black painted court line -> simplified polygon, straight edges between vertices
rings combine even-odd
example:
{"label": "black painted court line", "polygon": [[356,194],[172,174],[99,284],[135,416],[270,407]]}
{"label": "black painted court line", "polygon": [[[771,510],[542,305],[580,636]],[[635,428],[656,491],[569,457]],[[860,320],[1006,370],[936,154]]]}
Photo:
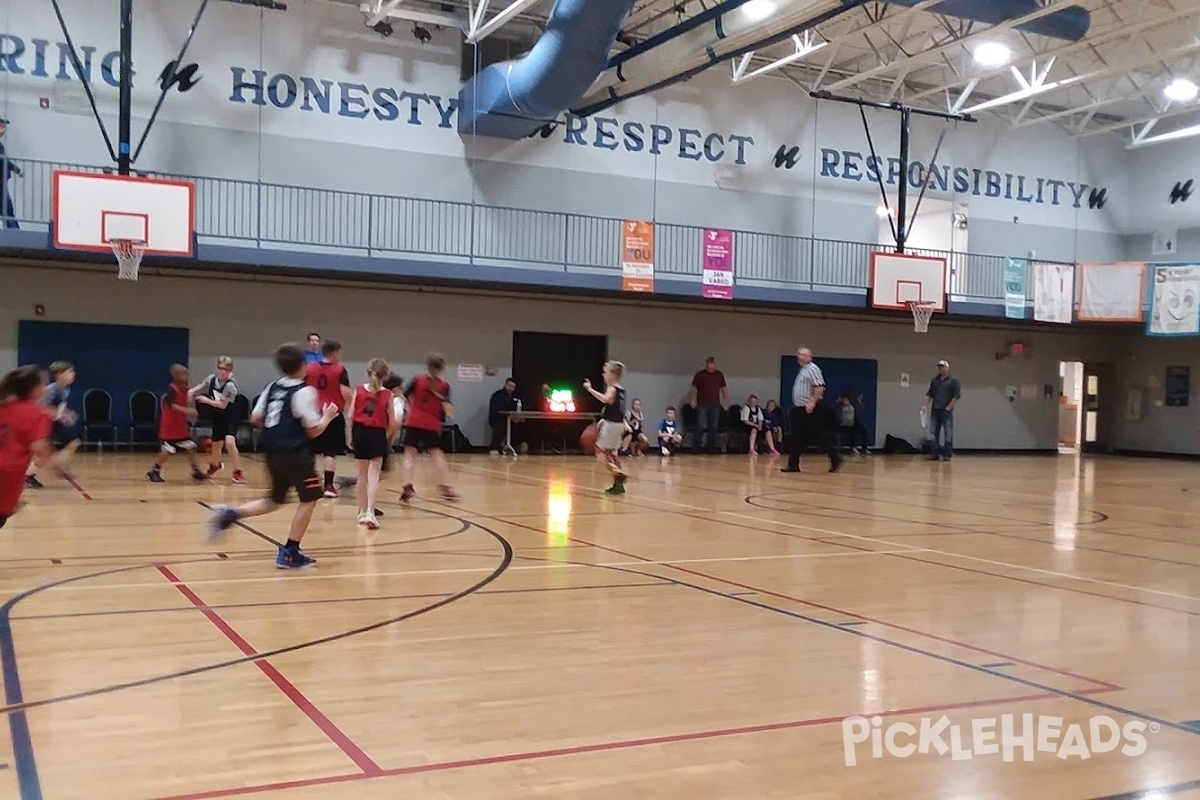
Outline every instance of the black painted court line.
{"label": "black painted court line", "polygon": [[981,667],[986,668],[997,668],[1014,666],[1014,662],[995,662],[997,663],[982,664]]}
{"label": "black painted court line", "polygon": [[868,622],[864,621],[851,620],[838,623],[837,624],[842,627],[864,625]]}
{"label": "black painted court line", "polygon": [[1139,790],[1093,798],[1090,800],[1161,800],[1164,796],[1200,788],[1200,779],[1187,782]]}
{"label": "black painted court line", "polygon": [[[281,607],[286,606],[325,605],[379,601],[436,599],[451,596],[454,592],[442,592],[314,599],[295,599],[231,603],[220,603],[202,606],[208,609],[216,610]],[[55,619],[142,615],[177,612],[196,611],[195,605],[156,608],[142,608],[68,612],[11,616],[13,622]],[[556,587],[534,587],[515,589],[480,590],[478,595],[523,594],[665,586],[673,585],[670,581],[660,580]]]}

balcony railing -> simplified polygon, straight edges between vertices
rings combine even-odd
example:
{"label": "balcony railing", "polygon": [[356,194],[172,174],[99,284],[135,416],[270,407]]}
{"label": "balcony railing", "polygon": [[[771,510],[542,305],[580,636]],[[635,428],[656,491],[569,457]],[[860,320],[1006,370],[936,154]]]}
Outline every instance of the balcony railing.
{"label": "balcony railing", "polygon": [[[542,272],[620,274],[620,219],[584,215],[199,176],[147,173],[155,177],[183,178],[196,184],[195,230],[201,242],[272,249],[311,250],[383,257],[403,257],[532,268]],[[735,279],[737,284],[814,291],[862,291],[868,287],[869,254],[877,244],[735,230]],[[913,254],[945,257],[950,265],[949,292],[954,299],[981,302],[1002,302],[1005,256],[912,249]],[[52,174],[57,169],[104,172],[101,167],[19,159],[24,176],[8,182],[20,226],[42,228],[50,223]],[[661,277],[699,282],[702,277],[702,226],[655,222],[655,273]]]}

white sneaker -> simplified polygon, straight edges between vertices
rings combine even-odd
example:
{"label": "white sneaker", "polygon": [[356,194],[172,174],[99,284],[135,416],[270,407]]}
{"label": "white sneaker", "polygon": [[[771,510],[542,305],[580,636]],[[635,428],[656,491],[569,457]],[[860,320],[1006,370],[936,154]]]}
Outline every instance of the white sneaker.
{"label": "white sneaker", "polygon": [[664,446],[662,447],[661,448],[661,454],[664,456],[669,456],[670,454],[668,447]]}

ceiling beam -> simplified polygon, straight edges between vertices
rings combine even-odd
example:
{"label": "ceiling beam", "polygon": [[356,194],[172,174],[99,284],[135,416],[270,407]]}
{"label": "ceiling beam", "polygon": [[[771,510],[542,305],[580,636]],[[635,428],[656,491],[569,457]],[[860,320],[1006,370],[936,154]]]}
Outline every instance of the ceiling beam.
{"label": "ceiling beam", "polygon": [[[1040,58],[1051,56],[1063,56],[1090,49],[1097,45],[1116,40],[1126,40],[1133,34],[1163,26],[1184,18],[1195,17],[1197,10],[1193,7],[1186,10],[1177,10],[1166,15],[1144,20],[1129,26],[1119,25],[1106,33],[1043,51],[1036,55]],[[964,85],[973,79],[984,80],[1009,74],[1009,67],[1005,66],[961,77],[948,83],[918,91],[905,97],[909,103],[929,96],[940,95]]]}
{"label": "ceiling beam", "polygon": [[1166,51],[1153,52],[1137,60],[1110,65],[1101,69],[1053,81],[1047,80],[1052,61],[1043,72],[1037,73],[1034,81],[1026,81],[1013,66],[1012,72],[1015,77],[1020,77],[1018,90],[963,109],[963,113],[971,114],[1031,98],[1038,97],[1070,87],[1083,85],[1088,82],[1114,74],[1124,73],[1152,65],[1163,59],[1186,54],[1200,50],[1200,41],[1193,40],[1191,43],[1179,46]]}
{"label": "ceiling beam", "polygon": [[[1013,28],[1060,11],[1062,6],[1074,0],[1050,0],[1046,5],[1030,13],[997,25],[981,28],[956,37],[936,47],[886,63],[824,87],[827,91],[839,91],[862,82],[885,75],[902,66],[906,66],[912,61],[925,62],[935,59],[945,53],[955,50],[965,42]],[[1100,0],[1092,0],[1091,5],[1097,5]],[[907,100],[917,99],[908,96]],[[1077,3],[1085,6],[1089,3]]]}
{"label": "ceiling beam", "polygon": [[479,25],[487,6],[486,0],[481,3],[479,13],[471,18],[466,40],[470,44],[476,44],[523,12],[527,8],[535,4],[539,0],[514,0],[494,17]]}

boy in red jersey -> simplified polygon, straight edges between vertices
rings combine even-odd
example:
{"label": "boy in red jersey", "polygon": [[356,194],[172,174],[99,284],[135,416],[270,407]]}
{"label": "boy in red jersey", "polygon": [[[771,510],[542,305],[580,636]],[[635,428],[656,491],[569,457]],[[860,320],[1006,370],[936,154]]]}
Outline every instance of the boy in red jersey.
{"label": "boy in red jersey", "polygon": [[403,488],[400,500],[407,503],[415,494],[413,479],[415,454],[421,450],[429,451],[433,460],[442,497],[451,501],[458,498],[449,484],[449,469],[441,445],[443,419],[453,416],[453,408],[450,403],[450,386],[442,377],[445,367],[445,360],[440,354],[432,354],[426,359],[427,374],[415,377],[405,390],[408,406],[406,417],[401,432],[401,440],[404,450],[402,469]]}
{"label": "boy in red jersey", "polygon": [[51,444],[52,420],[37,402],[45,391],[40,369],[36,366],[24,366],[7,373],[0,381],[0,529],[16,513],[26,481],[26,472],[32,460],[39,466],[52,465],[54,460]]}
{"label": "boy in red jersey", "polygon": [[309,363],[306,382],[317,391],[319,409],[331,404],[337,407],[338,415],[312,443],[315,454],[323,457],[324,498],[338,498],[338,492],[335,479],[337,458],[345,454],[348,448],[348,434],[345,413],[351,401],[352,395],[348,373],[342,363],[342,347],[337,341],[327,338],[322,346],[323,361],[316,363]]}
{"label": "boy in red jersey", "polygon": [[388,434],[394,424],[392,406],[392,392],[383,387],[390,371],[386,361],[376,358],[369,361],[367,367],[367,382],[356,387],[352,403],[352,441],[354,454],[358,467],[357,493],[358,507],[357,523],[371,530],[379,528],[375,506],[383,460],[386,458],[389,448]]}
{"label": "boy in red jersey", "polygon": [[159,483],[164,482],[161,472],[163,464],[170,455],[182,450],[187,456],[195,480],[202,481],[210,477],[199,467],[195,452],[197,445],[191,437],[190,422],[197,417],[197,410],[189,404],[189,373],[186,367],[175,363],[170,369],[172,380],[163,396],[159,427],[160,453],[146,478],[152,482]]}

